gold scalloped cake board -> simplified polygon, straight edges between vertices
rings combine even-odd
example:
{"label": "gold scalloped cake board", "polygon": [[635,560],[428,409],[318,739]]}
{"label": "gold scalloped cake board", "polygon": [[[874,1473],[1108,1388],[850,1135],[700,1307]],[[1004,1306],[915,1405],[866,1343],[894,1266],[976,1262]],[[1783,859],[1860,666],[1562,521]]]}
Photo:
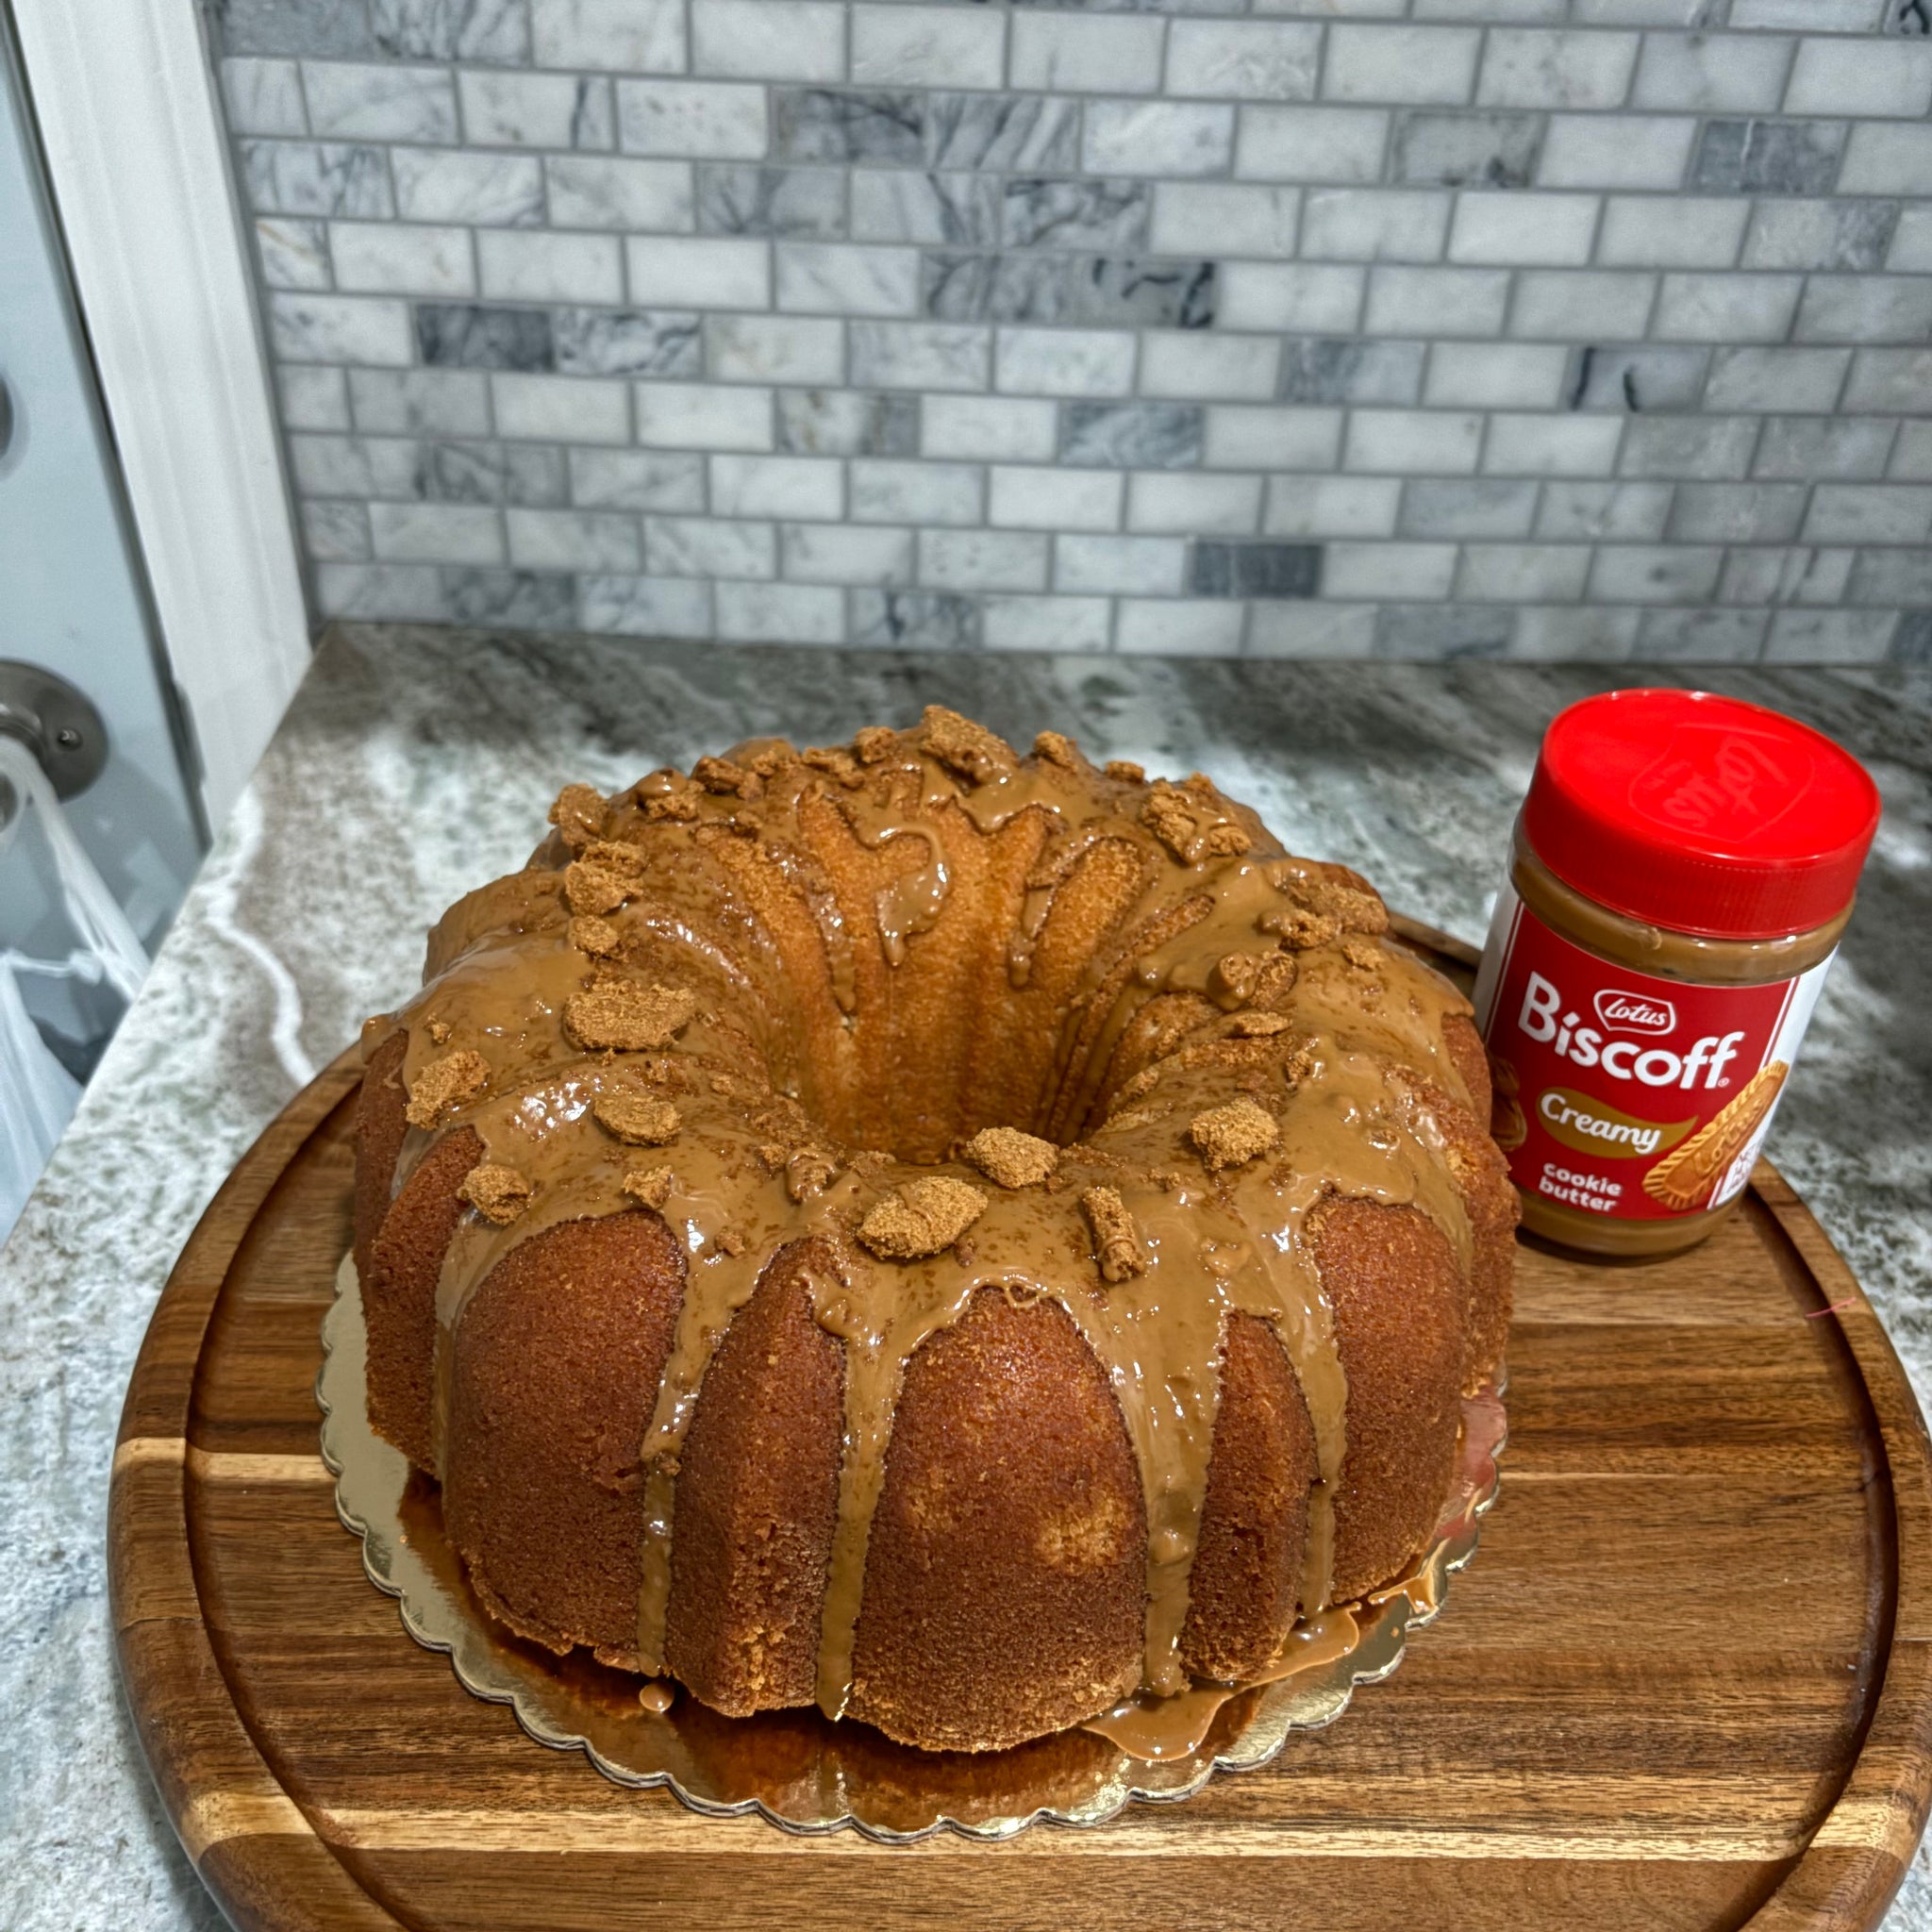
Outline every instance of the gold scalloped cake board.
{"label": "gold scalloped cake board", "polygon": [[725,1719],[681,1692],[661,1714],[640,1706],[637,1677],[598,1665],[581,1652],[561,1659],[506,1632],[483,1611],[443,1534],[438,1491],[368,1426],[365,1395],[366,1335],[353,1258],[344,1257],[324,1332],[322,1457],[335,1476],[338,1516],[362,1541],[364,1570],[378,1588],[399,1599],[403,1624],[420,1644],[450,1655],[458,1680],[478,1698],[510,1705],[525,1731],[545,1746],[582,1750],[598,1772],[623,1786],[667,1789],[693,1811],[722,1816],[756,1812],[785,1831],[815,1835],[850,1826],[874,1841],[905,1844],[946,1829],[974,1840],[1007,1840],[1039,1820],[1081,1826],[1105,1824],[1132,1801],[1174,1802],[1199,1791],[1216,1773],[1256,1769],[1278,1756],[1291,1733],[1327,1726],[1346,1709],[1356,1685],[1383,1680],[1400,1663],[1408,1632],[1434,1621],[1450,1576],[1474,1555],[1481,1517],[1494,1500],[1507,1428],[1500,1375],[1465,1403],[1457,1479],[1431,1542],[1406,1577],[1353,1609],[1359,1636],[1346,1654],[1237,1692],[1221,1707],[1198,1750],[1171,1759],[1139,1760],[1096,1733],[1076,1728],[1004,1752],[930,1754],[897,1745],[865,1725],[828,1721],[814,1709]]}

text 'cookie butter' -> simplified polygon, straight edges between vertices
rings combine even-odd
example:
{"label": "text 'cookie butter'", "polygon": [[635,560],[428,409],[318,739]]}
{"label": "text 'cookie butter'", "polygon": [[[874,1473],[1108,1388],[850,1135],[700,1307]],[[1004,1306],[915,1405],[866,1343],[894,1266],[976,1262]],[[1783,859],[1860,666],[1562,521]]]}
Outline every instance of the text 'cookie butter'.
{"label": "text 'cookie butter'", "polygon": [[1575,1248],[1622,1256],[1673,1253],[1708,1236],[1744,1191],[1845,924],[1880,810],[1875,786],[1859,763],[1824,735],[1774,712],[1713,693],[1632,689],[1574,704],[1550,724],[1515,832],[1512,870],[1499,896],[1474,997],[1496,1081],[1494,1134],[1507,1155],[1529,1230]]}

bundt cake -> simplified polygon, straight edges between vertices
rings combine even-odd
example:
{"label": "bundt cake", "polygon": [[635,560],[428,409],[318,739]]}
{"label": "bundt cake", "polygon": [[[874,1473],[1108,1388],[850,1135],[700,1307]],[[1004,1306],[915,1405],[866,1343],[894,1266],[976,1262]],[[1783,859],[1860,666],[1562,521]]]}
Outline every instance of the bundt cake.
{"label": "bundt cake", "polygon": [[1376,892],[1349,870],[1293,858],[1202,775],[1167,784],[1043,731],[1027,757],[958,714],[932,707],[918,726],[812,750],[761,739],[608,797],[568,786],[528,866],[459,900],[431,933],[423,992],[367,1029],[358,1117],[355,1250],[365,1302],[371,1422],[441,1487],[445,1526],[490,1613],[529,1640],[676,1682],[727,1715],[815,1704],[924,1749],[999,1749],[1088,1719],[1132,1694],[1260,1674],[1302,1618],[1393,1579],[1426,1541],[1451,1482],[1462,1396],[1498,1364],[1509,1314],[1515,1198],[1487,1129],[1490,1078],[1466,1000],[1394,938]]}

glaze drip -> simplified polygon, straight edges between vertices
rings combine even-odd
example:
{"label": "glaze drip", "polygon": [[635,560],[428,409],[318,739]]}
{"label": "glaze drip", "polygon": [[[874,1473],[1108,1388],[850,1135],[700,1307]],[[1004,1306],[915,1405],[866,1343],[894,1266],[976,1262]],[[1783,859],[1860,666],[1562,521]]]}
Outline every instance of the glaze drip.
{"label": "glaze drip", "polygon": [[[1327,1608],[1348,1390],[1312,1246],[1323,1203],[1337,1195],[1416,1208],[1445,1234],[1467,1277],[1474,1238],[1434,1112],[1470,1100],[1442,1034],[1468,1003],[1419,959],[1381,939],[1381,902],[1351,874],[1289,859],[1254,816],[1197,778],[1165,791],[1091,768],[1065,744],[1025,759],[965,721],[933,709],[911,733],[864,732],[849,753],[759,741],[682,775],[658,772],[593,811],[574,787],[526,870],[460,901],[432,935],[424,991],[365,1035],[365,1052],[405,1028],[404,1087],[454,1051],[481,1055],[489,1086],[403,1144],[397,1188],[441,1133],[463,1126],[530,1188],[526,1207],[504,1225],[467,1212],[447,1247],[438,1285],[433,1435],[441,1466],[454,1334],[475,1291],[510,1247],[571,1218],[637,1212],[640,1156],[670,1171],[660,1210],[683,1255],[684,1279],[672,1352],[639,1457],[645,1525],[636,1657],[645,1674],[662,1674],[678,1459],[712,1354],[776,1252],[808,1241],[810,1311],[844,1349],[843,1446],[817,1669],[817,1702],[836,1717],[850,1698],[871,1529],[908,1363],[985,1288],[1059,1303],[1108,1375],[1140,1474],[1147,1568],[1143,1687],[1165,1697],[1185,1689],[1180,1649],[1207,1492],[1227,1320],[1241,1312],[1271,1324],[1295,1373],[1314,1428],[1316,1461],[1301,1598],[1307,1644],[1329,1641],[1344,1613]],[[856,1240],[867,1212],[898,1187],[937,1173],[980,1187],[988,1204],[953,1247],[908,1262],[877,1259]],[[696,1009],[673,1041],[646,1052],[582,1052],[562,1019],[573,995],[611,987],[689,989]],[[1001,1188],[954,1156],[977,1130],[1008,1125],[1059,1144],[1058,1165],[1041,1184]],[[1197,1117],[1239,1095],[1278,1129],[1264,1154],[1210,1172],[1188,1132]],[[667,1102],[675,1138],[641,1150],[598,1122],[600,1094]],[[1104,1277],[1084,1195],[1109,1190],[1141,1264]],[[961,1040],[956,1061],[928,1082],[902,1077],[943,1028]],[[580,864],[599,925],[575,924],[569,869]]]}

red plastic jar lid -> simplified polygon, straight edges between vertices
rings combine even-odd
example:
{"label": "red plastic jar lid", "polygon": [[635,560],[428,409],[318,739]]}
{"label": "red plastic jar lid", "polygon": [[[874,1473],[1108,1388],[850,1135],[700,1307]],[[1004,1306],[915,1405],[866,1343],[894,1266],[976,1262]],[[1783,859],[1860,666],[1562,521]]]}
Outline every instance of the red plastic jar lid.
{"label": "red plastic jar lid", "polygon": [[1546,733],[1524,811],[1523,829],[1530,846],[1548,868],[1583,895],[1631,918],[1690,935],[1750,941],[1788,937],[1826,924],[1848,906],[1879,819],[1880,796],[1865,768],[1829,738],[1775,711],[1709,692],[1640,689],[1611,692],[1579,702],[1557,716]]}

